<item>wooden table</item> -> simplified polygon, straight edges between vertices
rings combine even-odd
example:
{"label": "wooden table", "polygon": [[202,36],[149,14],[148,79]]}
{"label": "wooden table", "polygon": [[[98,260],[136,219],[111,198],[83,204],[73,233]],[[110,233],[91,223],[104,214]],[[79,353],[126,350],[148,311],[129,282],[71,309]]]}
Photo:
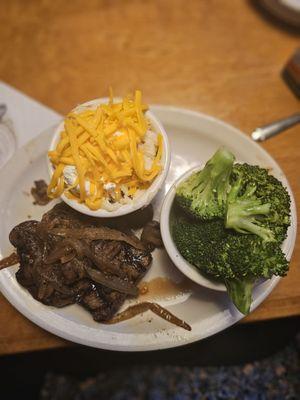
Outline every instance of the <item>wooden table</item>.
{"label": "wooden table", "polygon": [[[1,56],[0,61],[0,78],[61,113],[65,113],[76,104],[97,97],[107,96],[109,84],[117,94],[125,94],[135,88],[142,88],[145,97],[149,103],[171,104],[201,111],[225,120],[249,134],[256,127],[299,110],[299,102],[280,78],[280,72],[287,59],[299,44],[299,37],[275,26],[261,16],[249,1],[237,0],[226,1],[220,0],[169,0],[143,1],[139,0],[57,1],[13,0],[3,5],[0,27]],[[0,354],[63,346],[66,342],[42,330],[20,315],[2,296],[0,302]],[[246,321],[255,321],[300,314],[300,244],[298,238],[288,277],[282,280],[270,296]],[[299,175],[300,151],[300,130],[299,126],[261,145],[280,163],[289,180],[299,205],[300,193]]]}

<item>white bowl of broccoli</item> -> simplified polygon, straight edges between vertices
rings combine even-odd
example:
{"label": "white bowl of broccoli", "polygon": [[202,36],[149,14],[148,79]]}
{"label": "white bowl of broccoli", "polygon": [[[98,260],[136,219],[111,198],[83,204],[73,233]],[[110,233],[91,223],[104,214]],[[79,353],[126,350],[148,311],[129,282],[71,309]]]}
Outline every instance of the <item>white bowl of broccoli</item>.
{"label": "white bowl of broccoli", "polygon": [[179,270],[196,283],[211,289],[227,292],[238,310],[244,314],[249,314],[252,298],[252,290],[254,285],[275,275],[284,277],[288,270],[288,262],[282,250],[281,246],[287,234],[287,230],[290,224],[290,197],[287,190],[278,179],[269,174],[269,170],[247,164],[235,163],[235,155],[221,147],[203,167],[199,166],[188,171],[175,182],[165,197],[161,214],[161,229],[164,245],[170,257]]}

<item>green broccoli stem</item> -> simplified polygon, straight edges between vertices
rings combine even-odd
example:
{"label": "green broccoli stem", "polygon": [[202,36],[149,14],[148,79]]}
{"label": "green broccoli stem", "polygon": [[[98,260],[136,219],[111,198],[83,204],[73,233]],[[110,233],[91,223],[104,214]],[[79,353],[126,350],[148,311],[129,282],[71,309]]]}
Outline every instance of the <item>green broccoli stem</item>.
{"label": "green broccoli stem", "polygon": [[264,241],[268,242],[274,240],[274,236],[271,230],[259,225],[259,220],[257,217],[260,215],[267,215],[270,210],[270,204],[261,204],[260,200],[254,199],[236,199],[235,203],[231,198],[231,202],[228,202],[227,209],[226,219],[225,224],[226,228],[230,228],[235,230],[241,233],[251,233],[261,237]]}
{"label": "green broccoli stem", "polygon": [[189,179],[181,184],[177,190],[177,194],[191,199],[190,208],[191,213],[204,219],[209,219],[218,216],[224,216],[224,209],[229,189],[229,180],[231,173],[234,160],[234,156],[230,152],[225,149],[221,148],[214,155],[206,164],[204,168]]}
{"label": "green broccoli stem", "polygon": [[239,226],[240,227],[235,229],[241,233],[251,233],[256,235],[262,238],[265,242],[269,242],[274,240],[274,236],[270,229],[265,228],[257,225],[249,220],[243,220],[245,221],[240,221]]}
{"label": "green broccoli stem", "polygon": [[[199,173],[197,185],[193,186],[193,191],[197,190],[201,195],[200,199],[204,206],[207,206],[211,200],[212,196],[216,194],[218,203],[221,204],[226,200],[229,181],[229,177],[231,173],[234,159],[234,156],[230,152],[225,149],[221,148],[214,155],[206,164],[203,170]],[[196,198],[196,203],[200,200]]]}
{"label": "green broccoli stem", "polygon": [[234,160],[234,156],[227,150],[221,147],[206,164],[202,170],[194,173],[188,178],[179,184],[176,191],[176,201],[182,208],[193,216],[200,219],[205,220],[213,219],[217,217],[224,217],[227,197],[230,187],[230,177],[232,170]]}
{"label": "green broccoli stem", "polygon": [[211,193],[215,193],[217,197],[217,201],[220,205],[225,202],[227,198],[229,186],[229,178],[231,174],[234,160],[233,154],[227,150],[221,147],[215,154],[212,158],[207,164],[211,164],[213,167],[211,171],[209,183]]}
{"label": "green broccoli stem", "polygon": [[228,294],[234,304],[239,311],[245,315],[246,315],[250,312],[250,308],[252,300],[252,291],[254,283],[254,278],[244,278],[243,280],[235,279],[229,279],[224,281],[227,289]]}

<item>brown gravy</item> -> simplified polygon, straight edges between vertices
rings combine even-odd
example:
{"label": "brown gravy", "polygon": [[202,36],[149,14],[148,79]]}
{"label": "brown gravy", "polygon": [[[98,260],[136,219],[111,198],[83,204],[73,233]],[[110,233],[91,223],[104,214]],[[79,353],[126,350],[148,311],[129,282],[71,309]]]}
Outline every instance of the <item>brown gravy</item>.
{"label": "brown gravy", "polygon": [[191,291],[191,282],[185,278],[181,282],[177,283],[170,279],[165,277],[158,277],[148,281],[142,281],[139,285],[140,296],[143,301],[147,299],[154,299],[171,298],[176,297],[183,294]]}

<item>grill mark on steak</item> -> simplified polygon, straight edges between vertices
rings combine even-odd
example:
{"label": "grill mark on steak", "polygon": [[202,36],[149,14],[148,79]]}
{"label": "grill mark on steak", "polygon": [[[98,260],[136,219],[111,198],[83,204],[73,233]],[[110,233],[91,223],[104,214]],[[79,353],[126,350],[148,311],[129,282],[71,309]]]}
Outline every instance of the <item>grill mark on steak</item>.
{"label": "grill mark on steak", "polygon": [[44,304],[57,307],[62,307],[76,303],[80,304],[90,312],[96,321],[107,321],[113,316],[126,299],[126,294],[108,288],[90,279],[86,272],[86,268],[100,269],[103,265],[110,263],[112,267],[109,271],[113,279],[114,270],[118,270],[118,274],[125,282],[136,285],[147,271],[152,261],[152,257],[149,251],[136,248],[127,243],[113,240],[103,240],[85,241],[85,245],[89,247],[87,254],[91,253],[92,257],[76,254],[70,261],[62,262],[54,258],[55,262],[49,263],[50,255],[62,242],[65,238],[49,233],[52,228],[61,228],[76,229],[100,226],[99,221],[80,214],[63,203],[56,205],[42,217],[41,222],[35,221],[26,221],[16,226],[11,232],[9,238],[12,244],[16,247],[20,262],[20,267],[16,274],[17,281],[30,292],[33,297]]}

